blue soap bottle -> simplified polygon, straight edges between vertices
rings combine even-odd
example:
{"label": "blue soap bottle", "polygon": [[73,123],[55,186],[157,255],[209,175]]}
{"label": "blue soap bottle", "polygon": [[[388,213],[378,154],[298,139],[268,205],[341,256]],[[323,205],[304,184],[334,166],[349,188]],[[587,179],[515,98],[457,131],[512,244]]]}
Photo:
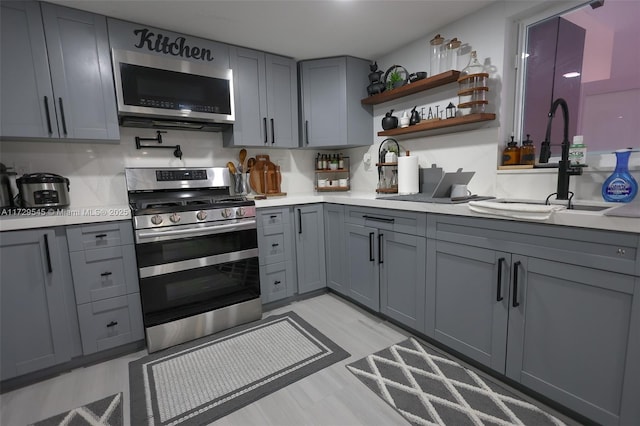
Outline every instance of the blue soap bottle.
{"label": "blue soap bottle", "polygon": [[638,191],[638,183],[630,173],[628,167],[629,159],[632,149],[622,149],[614,152],[616,156],[616,167],[613,173],[605,181],[602,187],[602,195],[605,201],[614,202],[629,202],[633,200]]}

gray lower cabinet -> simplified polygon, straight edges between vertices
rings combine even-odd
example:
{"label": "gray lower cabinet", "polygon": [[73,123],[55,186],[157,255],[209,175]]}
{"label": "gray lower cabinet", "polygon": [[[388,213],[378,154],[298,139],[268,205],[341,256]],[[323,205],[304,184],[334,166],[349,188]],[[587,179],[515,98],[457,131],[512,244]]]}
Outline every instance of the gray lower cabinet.
{"label": "gray lower cabinet", "polygon": [[7,139],[14,138],[97,140],[119,142],[119,132],[116,104],[105,17],[56,5],[31,1],[17,2],[4,2],[0,4],[1,32],[1,106],[0,137]]}
{"label": "gray lower cabinet", "polygon": [[233,71],[235,98],[236,119],[232,132],[224,132],[223,139],[224,146],[255,146],[289,148],[298,147],[298,122],[297,77],[296,62],[292,59],[258,51],[231,46],[230,51],[230,64]]}
{"label": "gray lower cabinet", "polygon": [[427,303],[426,334],[454,349],[601,424],[637,424],[640,414],[637,401],[640,389],[640,281],[635,267],[638,250],[638,235],[475,218],[450,217],[429,215],[427,267]]}
{"label": "gray lower cabinet", "polygon": [[258,241],[260,272],[261,296],[262,303],[272,302],[293,296],[297,292],[296,277],[296,271],[293,263],[295,254],[291,217],[291,207],[262,209],[257,210]]}
{"label": "gray lower cabinet", "polygon": [[60,247],[58,240],[64,237],[64,228],[48,228],[44,229],[4,232],[0,233],[0,324],[1,330],[0,343],[0,379],[4,380],[69,361],[73,355],[72,337],[73,329],[65,296],[68,291],[73,292],[71,280],[64,271],[68,269],[69,258],[65,247]]}
{"label": "gray lower cabinet", "polygon": [[326,287],[326,280],[324,222],[323,204],[311,204],[309,205],[294,206],[294,230],[296,250],[296,258],[298,289],[298,294],[303,294],[308,292]]}
{"label": "gray lower cabinet", "polygon": [[136,259],[133,241],[133,231],[130,221],[118,221],[91,225],[67,226],[67,233],[82,343],[84,356],[90,354],[140,340],[144,338]]}
{"label": "gray lower cabinet", "polygon": [[371,145],[373,139],[372,112],[371,106],[362,105],[360,101],[367,96],[366,88],[368,84],[369,61],[352,57],[335,57],[322,59],[299,61],[300,101],[300,147],[320,148]]}
{"label": "gray lower cabinet", "polygon": [[347,207],[345,211],[346,258],[348,263],[346,268],[348,295],[352,299],[401,323],[423,333],[425,324],[426,244],[425,232],[426,218],[424,214],[389,210]]}
{"label": "gray lower cabinet", "polygon": [[337,204],[331,204],[327,203],[324,207],[324,221],[325,251],[327,287],[337,292],[346,296],[348,295],[347,267],[348,263],[346,256],[346,240],[345,223],[344,206]]}

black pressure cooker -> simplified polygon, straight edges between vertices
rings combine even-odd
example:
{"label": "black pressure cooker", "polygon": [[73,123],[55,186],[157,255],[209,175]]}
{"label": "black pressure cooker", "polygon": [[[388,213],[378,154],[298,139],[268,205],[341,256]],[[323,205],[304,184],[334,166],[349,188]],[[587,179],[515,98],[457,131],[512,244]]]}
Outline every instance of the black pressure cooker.
{"label": "black pressure cooker", "polygon": [[56,174],[48,173],[33,173],[25,174],[16,180],[20,196],[21,207],[28,208],[55,208],[66,207],[70,204],[69,195],[70,182],[68,178]]}

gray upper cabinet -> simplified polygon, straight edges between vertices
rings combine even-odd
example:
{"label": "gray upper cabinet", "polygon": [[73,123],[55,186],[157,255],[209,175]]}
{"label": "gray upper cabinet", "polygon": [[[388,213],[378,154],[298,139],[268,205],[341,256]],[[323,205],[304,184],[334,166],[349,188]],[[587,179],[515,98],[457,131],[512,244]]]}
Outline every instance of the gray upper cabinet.
{"label": "gray upper cabinet", "polygon": [[336,57],[324,59],[302,61],[299,64],[300,94],[300,147],[319,148],[371,145],[373,141],[372,106],[362,105],[360,101],[367,96],[366,88],[368,84],[369,62],[364,60],[352,57]]}
{"label": "gray upper cabinet", "polygon": [[2,2],[2,43],[1,60],[2,114],[0,136],[5,139],[18,138],[119,141],[119,132],[116,104],[105,17],[85,12],[49,4],[29,2]]}
{"label": "gray upper cabinet", "polygon": [[310,204],[312,205],[296,206],[294,209],[294,218],[295,226],[294,230],[296,249],[296,256],[298,283],[298,293],[301,294],[326,287],[325,247],[323,204]]}
{"label": "gray upper cabinet", "polygon": [[224,146],[254,146],[288,148],[298,147],[298,116],[296,63],[291,59],[262,52],[236,47],[229,47],[230,63],[234,78],[236,118],[232,131],[226,132],[223,136]]}
{"label": "gray upper cabinet", "polygon": [[636,398],[640,393],[640,279],[637,275],[638,236],[633,234],[484,219],[430,215],[428,230],[426,334],[476,360],[600,424],[636,424],[640,414]]}
{"label": "gray upper cabinet", "polygon": [[0,262],[2,266],[0,273],[0,320],[1,334],[0,379],[5,380],[68,361],[73,354],[71,324],[65,299],[65,292],[73,290],[68,274],[69,260],[67,253],[58,247],[55,229],[38,229],[25,231],[3,232],[1,236],[0,253]]}

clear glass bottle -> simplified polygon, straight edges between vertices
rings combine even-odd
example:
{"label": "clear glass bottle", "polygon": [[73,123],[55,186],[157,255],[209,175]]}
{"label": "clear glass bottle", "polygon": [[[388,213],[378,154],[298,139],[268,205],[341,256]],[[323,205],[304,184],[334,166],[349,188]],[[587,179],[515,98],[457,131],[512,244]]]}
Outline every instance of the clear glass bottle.
{"label": "clear glass bottle", "polygon": [[446,54],[445,55],[446,60],[444,62],[445,64],[442,71],[457,70],[459,65],[457,62],[459,54],[460,47],[462,43],[456,38],[454,38],[446,44],[445,49]]}
{"label": "clear glass bottle", "polygon": [[469,76],[473,76],[484,73],[484,67],[478,60],[476,51],[471,51],[468,65],[462,69],[461,74],[461,78],[465,78],[464,80],[465,86],[459,89],[469,89],[477,87],[481,87],[486,86],[486,79],[478,78],[466,78],[465,77]]}
{"label": "clear glass bottle", "polygon": [[629,202],[633,200],[637,194],[638,190],[638,184],[629,171],[628,166],[629,159],[632,149],[622,149],[614,152],[616,156],[616,167],[613,173],[605,181],[602,187],[602,195],[605,201],[614,202]]}
{"label": "clear glass bottle", "polygon": [[439,33],[430,41],[429,61],[429,78],[440,73],[440,64],[444,39]]}

